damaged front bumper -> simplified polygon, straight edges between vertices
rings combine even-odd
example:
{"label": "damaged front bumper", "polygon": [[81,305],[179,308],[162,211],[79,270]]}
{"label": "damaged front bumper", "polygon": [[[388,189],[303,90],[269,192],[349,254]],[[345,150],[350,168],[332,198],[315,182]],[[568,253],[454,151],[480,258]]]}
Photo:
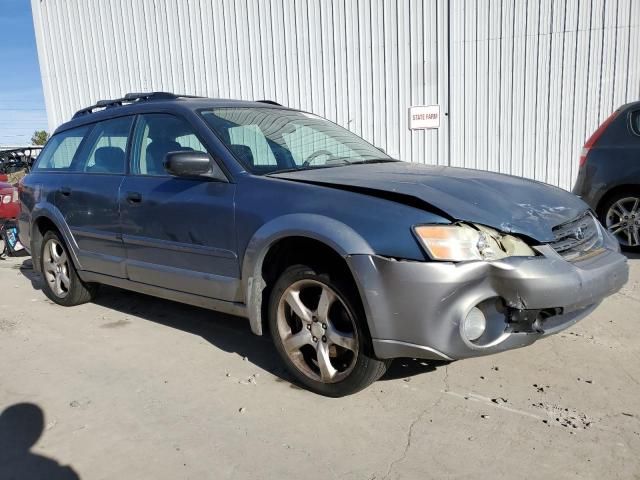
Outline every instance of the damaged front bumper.
{"label": "damaged front bumper", "polygon": [[[378,256],[354,255],[347,258],[360,289],[376,356],[380,358],[408,357],[451,360],[495,353],[528,345],[539,339],[569,327],[592,312],[604,298],[618,291],[628,279],[627,259],[618,252],[617,244],[608,239],[603,249],[578,261],[568,262],[550,248],[545,246],[539,248],[540,257],[512,257],[498,261],[481,261],[454,263],[398,261]],[[486,319],[486,330],[480,339],[472,341],[465,337],[462,324],[473,307],[480,308]]]}

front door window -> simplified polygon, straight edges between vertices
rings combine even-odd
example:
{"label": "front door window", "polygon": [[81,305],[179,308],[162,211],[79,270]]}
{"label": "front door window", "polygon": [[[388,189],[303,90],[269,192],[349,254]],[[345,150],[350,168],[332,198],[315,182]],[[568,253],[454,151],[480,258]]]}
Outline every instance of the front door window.
{"label": "front door window", "polygon": [[198,138],[190,125],[184,120],[173,115],[165,114],[147,114],[139,116],[134,137],[134,144],[131,169],[131,174],[138,175],[169,176],[164,167],[164,160],[167,153],[178,151],[197,151],[206,153],[206,149]]}

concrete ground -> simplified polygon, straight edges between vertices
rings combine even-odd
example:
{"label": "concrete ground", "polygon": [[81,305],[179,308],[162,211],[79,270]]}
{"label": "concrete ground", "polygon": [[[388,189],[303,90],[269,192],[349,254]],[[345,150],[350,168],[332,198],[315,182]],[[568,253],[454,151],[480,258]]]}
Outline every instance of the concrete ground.
{"label": "concrete ground", "polygon": [[247,321],[125,291],[105,287],[95,303],[69,309],[53,305],[39,290],[39,280],[23,257],[0,261],[0,411],[0,478],[12,471],[20,478],[30,478],[27,468],[35,468],[53,478],[115,479],[292,478],[316,479],[537,478],[640,478],[640,260],[631,260],[631,280],[621,292],[608,299],[595,313],[569,330],[524,349],[445,365],[409,360],[396,361],[387,376],[363,392],[345,399],[327,399],[292,386],[268,339],[251,336]]}

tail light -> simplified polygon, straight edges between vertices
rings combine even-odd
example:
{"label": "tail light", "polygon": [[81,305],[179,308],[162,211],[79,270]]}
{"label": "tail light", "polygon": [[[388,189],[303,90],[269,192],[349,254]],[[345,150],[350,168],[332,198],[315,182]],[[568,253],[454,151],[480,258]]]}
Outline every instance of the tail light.
{"label": "tail light", "polygon": [[617,116],[620,111],[616,110],[598,127],[596,131],[592,134],[584,145],[580,157],[579,166],[583,167],[586,162],[587,156],[589,152],[602,135],[609,125]]}

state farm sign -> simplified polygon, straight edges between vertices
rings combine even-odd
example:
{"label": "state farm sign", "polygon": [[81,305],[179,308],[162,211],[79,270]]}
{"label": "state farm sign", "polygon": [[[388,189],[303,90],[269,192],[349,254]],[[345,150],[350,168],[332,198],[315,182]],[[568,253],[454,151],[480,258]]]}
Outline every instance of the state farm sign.
{"label": "state farm sign", "polygon": [[413,130],[428,129],[437,129],[440,125],[440,105],[428,105],[426,106],[413,106],[409,107],[409,129]]}

